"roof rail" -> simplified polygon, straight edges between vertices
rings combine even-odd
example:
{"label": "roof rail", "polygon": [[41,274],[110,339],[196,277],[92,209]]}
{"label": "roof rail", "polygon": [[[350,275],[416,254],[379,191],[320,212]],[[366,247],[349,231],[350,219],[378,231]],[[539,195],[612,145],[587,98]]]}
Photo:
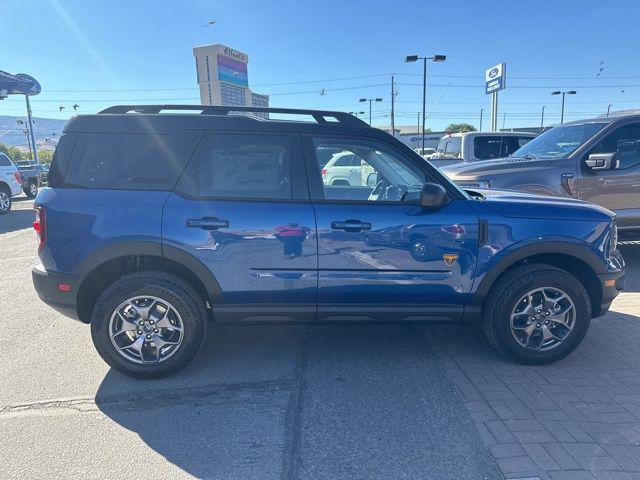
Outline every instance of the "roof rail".
{"label": "roof rail", "polygon": [[318,124],[336,123],[332,119],[347,126],[369,126],[366,122],[350,114],[344,112],[300,109],[260,107],[226,106],[184,105],[119,105],[110,107],[99,112],[99,114],[124,114],[128,113],[151,114],[158,114],[165,110],[177,111],[181,110],[188,111],[196,111],[203,115],[219,115],[223,116],[233,112],[266,113],[275,113],[299,115],[308,115],[314,118]]}

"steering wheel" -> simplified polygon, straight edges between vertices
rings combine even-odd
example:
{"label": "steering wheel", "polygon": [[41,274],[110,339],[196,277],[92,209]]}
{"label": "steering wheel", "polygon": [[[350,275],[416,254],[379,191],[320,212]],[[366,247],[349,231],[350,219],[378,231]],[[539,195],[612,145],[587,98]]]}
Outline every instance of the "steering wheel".
{"label": "steering wheel", "polygon": [[385,196],[382,194],[386,194],[386,190],[388,186],[388,182],[384,179],[378,181],[368,197],[368,201],[375,201],[385,199]]}

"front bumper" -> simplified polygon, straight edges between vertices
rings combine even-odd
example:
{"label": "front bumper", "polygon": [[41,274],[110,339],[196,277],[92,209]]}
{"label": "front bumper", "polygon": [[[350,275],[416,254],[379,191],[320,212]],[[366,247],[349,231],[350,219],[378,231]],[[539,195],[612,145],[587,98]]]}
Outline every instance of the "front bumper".
{"label": "front bumper", "polygon": [[[32,267],[32,277],[35,289],[38,295],[42,301],[59,312],[68,317],[76,320],[80,320],[77,310],[77,299],[78,289],[81,283],[83,276],[48,271],[40,266]],[[71,288],[67,291],[62,291],[60,285],[67,285]]]}
{"label": "front bumper", "polygon": [[624,288],[625,282],[625,271],[623,270],[614,273],[600,274],[598,276],[602,290],[602,297],[599,312],[596,308],[592,313],[592,317],[595,318],[604,315],[608,310],[612,302]]}

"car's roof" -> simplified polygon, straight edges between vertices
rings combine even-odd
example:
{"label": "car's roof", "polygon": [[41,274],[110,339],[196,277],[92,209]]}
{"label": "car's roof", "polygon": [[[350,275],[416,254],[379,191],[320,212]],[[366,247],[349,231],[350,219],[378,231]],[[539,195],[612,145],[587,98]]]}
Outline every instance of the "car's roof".
{"label": "car's roof", "polygon": [[606,124],[622,121],[635,120],[640,121],[640,114],[628,115],[629,114],[619,115],[613,114],[607,117],[603,115],[598,117],[587,119],[577,120],[569,122],[566,122],[562,125],[578,125],[590,123],[608,123]]}
{"label": "car's roof", "polygon": [[[188,106],[124,106],[112,107],[98,114],[73,116],[63,130],[68,133],[149,133],[164,134],[182,130],[200,130],[285,132],[342,134],[347,133],[388,138],[389,134],[371,127],[363,121],[343,112],[265,108],[233,107],[213,107],[192,105]],[[315,120],[311,121],[272,119],[261,118],[251,113],[272,113],[276,114],[281,113],[303,116]],[[182,110],[186,112],[201,111],[203,113],[176,113],[172,110]],[[172,113],[159,113],[166,110]],[[234,114],[236,110],[242,114]]]}
{"label": "car's roof", "polygon": [[538,134],[531,132],[524,132],[502,131],[485,131],[481,132],[475,131],[473,132],[459,132],[445,135],[443,138],[450,137],[455,137],[478,136],[530,136],[534,137]]}

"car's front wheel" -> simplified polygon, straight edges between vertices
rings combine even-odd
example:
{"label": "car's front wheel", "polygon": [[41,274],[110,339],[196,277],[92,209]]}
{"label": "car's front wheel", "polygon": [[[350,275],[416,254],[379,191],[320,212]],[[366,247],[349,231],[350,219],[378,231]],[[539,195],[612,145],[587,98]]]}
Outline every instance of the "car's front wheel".
{"label": "car's front wheel", "polygon": [[515,267],[502,276],[493,287],[486,300],[483,312],[483,324],[487,340],[503,355],[520,362],[541,364],[554,362],[567,356],[581,343],[589,327],[591,315],[591,306],[589,297],[584,287],[576,277],[565,271],[551,266],[538,264],[529,264]]}
{"label": "car's front wheel", "polygon": [[206,335],[206,309],[203,299],[190,285],[178,277],[163,272],[149,271],[126,275],[107,288],[98,299],[94,308],[91,321],[92,339],[99,354],[113,368],[129,376],[140,378],[160,378],[177,372],[190,363],[201,347]]}

